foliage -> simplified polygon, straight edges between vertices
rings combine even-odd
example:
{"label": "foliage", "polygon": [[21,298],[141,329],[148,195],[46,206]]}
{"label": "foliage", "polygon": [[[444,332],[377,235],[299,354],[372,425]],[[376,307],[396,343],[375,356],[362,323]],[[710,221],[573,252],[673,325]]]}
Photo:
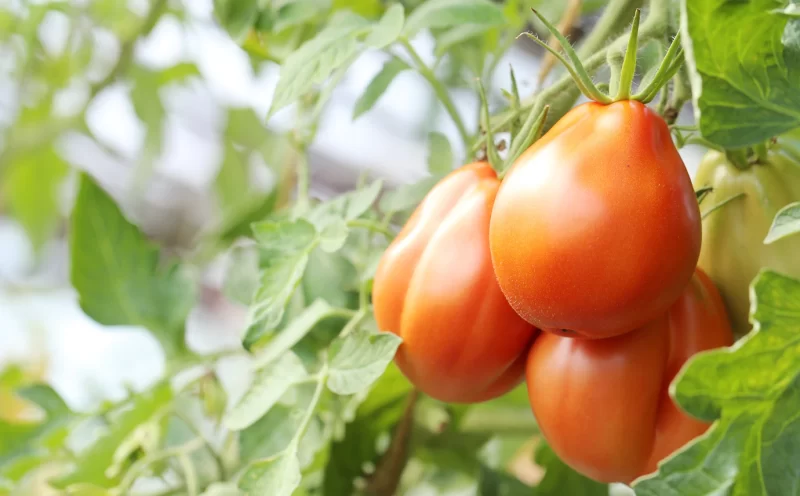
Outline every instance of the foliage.
{"label": "foliage", "polygon": [[[123,325],[146,329],[163,348],[167,365],[165,378],[88,412],[74,411],[49,385],[24,379],[14,366],[0,373],[0,391],[14,399],[0,404],[0,496],[38,483],[79,495],[122,495],[153,484],[160,492],[210,496],[256,494],[404,494],[427,488],[441,494],[464,489],[483,495],[608,494],[608,487],[573,472],[541,440],[523,387],[480,405],[446,405],[418,393],[392,362],[401,338],[377,329],[371,310],[371,285],[379,257],[427,192],[455,166],[488,156],[499,165],[503,146],[493,132],[512,131],[505,162],[520,155],[546,122],[549,127],[575,103],[578,89],[565,75],[530,97],[516,83],[533,75],[512,72],[512,88],[494,87],[504,57],[523,29],[547,32],[531,6],[555,24],[569,2],[461,0],[279,0],[214,0],[214,21],[243,49],[255,70],[281,68],[268,116],[246,108],[222,108],[219,167],[210,190],[216,209],[213,223],[176,244],[149,233],[129,201],[139,190],[121,191],[103,172],[73,163],[62,148],[65,138],[79,136],[129,164],[142,185],[159,174],[154,164],[164,149],[168,90],[203,83],[203,71],[185,59],[168,67],[152,68],[138,59],[136,45],[167,19],[186,29],[191,13],[178,2],[151,0],[143,11],[114,0],[87,2],[16,2],[0,8],[0,49],[13,97],[0,125],[0,208],[23,227],[37,255],[59,237],[69,240],[69,281],[85,314],[111,331]],[[751,285],[755,330],[732,348],[700,354],[689,362],[673,385],[672,394],[687,413],[715,423],[709,431],[661,464],[659,472],[634,483],[637,494],[791,494],[797,486],[797,353],[794,335],[800,325],[800,282],[766,270]],[[688,72],[678,72],[653,107],[664,115],[677,114],[689,98],[694,102],[698,129],[672,128],[680,143],[702,143],[754,163],[766,146],[780,146],[800,162],[795,144],[770,139],[800,127],[799,28],[796,5],[775,1],[682,0],[677,7],[667,0],[649,0],[639,32],[643,51],[665,52],[679,24]],[[352,190],[324,200],[310,196],[309,150],[328,101],[351,64],[367,51],[383,53],[385,62],[353,104],[352,119],[367,115],[401,74],[422,78],[458,133],[458,144],[427,124],[420,132],[427,146],[428,177],[390,189],[379,179],[363,176]],[[228,260],[223,292],[229,303],[248,309],[239,348],[202,355],[190,349],[185,340],[188,315],[199,305],[203,273],[222,257]],[[591,75],[627,47],[626,31],[641,0],[583,1],[583,15],[603,10],[574,54]],[[88,111],[112,87],[125,93],[143,129],[141,148],[133,159],[116,150],[89,124]],[[216,374],[219,360],[232,356],[246,362],[251,374],[241,398]],[[778,212],[765,244],[798,234],[798,203]],[[477,100],[486,89],[477,127],[453,101],[453,90],[468,92]],[[67,23],[63,46],[55,50],[40,35],[50,21]],[[294,129],[279,132],[269,117],[294,113]],[[96,38],[112,36],[118,46],[111,60]],[[82,96],[64,110],[62,95],[74,85]],[[16,415],[20,404],[41,414],[32,418]],[[251,178],[264,172],[274,180],[262,187]],[[642,56],[636,72],[656,74]],[[420,54],[423,37],[432,39],[431,54]]]}

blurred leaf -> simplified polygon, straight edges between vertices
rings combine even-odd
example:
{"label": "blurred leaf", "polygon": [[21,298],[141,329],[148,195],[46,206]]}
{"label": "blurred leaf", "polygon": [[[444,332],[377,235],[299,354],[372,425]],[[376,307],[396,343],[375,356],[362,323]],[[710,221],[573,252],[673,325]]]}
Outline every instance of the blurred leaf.
{"label": "blurred leaf", "polygon": [[331,216],[324,220],[320,227],[319,240],[319,247],[324,251],[329,253],[336,252],[344,246],[349,233],[349,229],[345,220],[339,217]]}
{"label": "blurred leaf", "polygon": [[765,244],[769,244],[794,234],[800,232],[800,202],[794,202],[784,207],[776,214],[768,233],[764,241]]}
{"label": "blurred leaf", "polygon": [[271,29],[274,33],[279,33],[285,29],[305,23],[312,20],[324,12],[329,6],[329,2],[322,0],[294,0],[281,5],[276,14]]}
{"label": "blurred leaf", "polygon": [[142,67],[137,67],[132,71],[134,83],[131,92],[131,97],[136,114],[146,127],[146,132],[144,145],[146,154],[153,158],[161,151],[163,139],[163,124],[165,120],[166,112],[160,97],[161,78],[159,73]]}
{"label": "blurred leaf", "polygon": [[226,416],[224,423],[226,427],[232,430],[242,430],[255,422],[271,409],[280,398],[290,387],[307,378],[308,374],[300,359],[293,353],[287,351],[273,362],[256,372],[255,378],[242,399],[233,408]]}
{"label": "blurred leaf", "polygon": [[376,49],[382,49],[397,40],[402,30],[404,21],[404,10],[402,5],[398,3],[394,3],[388,8],[379,22],[375,24],[370,33],[364,41],[369,46]]}
{"label": "blurred leaf", "polygon": [[238,208],[243,202],[248,200],[249,187],[250,181],[249,167],[246,154],[238,150],[230,143],[225,143],[223,160],[215,181],[215,189],[219,198],[224,215],[229,215],[229,212]]}
{"label": "blurred leaf", "polygon": [[237,43],[241,43],[251,28],[254,24],[258,14],[258,0],[214,0],[214,15],[222,26]]}
{"label": "blurred leaf", "polygon": [[38,251],[53,234],[60,216],[58,201],[58,190],[68,171],[68,166],[51,146],[20,157],[10,166],[2,180],[3,193],[8,199],[10,210],[25,230],[35,250]]}
{"label": "blurred leaf", "polygon": [[436,57],[441,57],[451,49],[458,46],[465,41],[480,36],[493,27],[493,24],[459,24],[446,31],[436,37],[436,44],[435,53]]}
{"label": "blurred leaf", "polygon": [[252,463],[239,480],[239,488],[244,491],[247,496],[258,496],[262,495],[279,496],[290,496],[300,483],[301,475],[298,457],[295,450],[288,450],[269,459]]}
{"label": "blurred leaf", "polygon": [[385,92],[391,83],[399,73],[410,68],[403,60],[393,56],[391,59],[385,62],[381,70],[375,75],[357,101],[354,107],[352,120],[354,120],[370,110]]}
{"label": "blurred leaf", "polygon": [[70,239],[71,269],[71,283],[78,293],[80,306],[85,313],[99,323],[107,326],[136,325],[149,329],[165,348],[166,353],[173,353],[184,348],[184,322],[194,302],[194,287],[178,265],[167,265],[161,262],[159,250],[132,224],[125,218],[117,205],[87,174],[81,174],[80,188],[72,216]]}
{"label": "blurred leaf", "polygon": [[213,482],[200,496],[243,496],[243,494],[235,483],[229,482]]}
{"label": "blurred leaf", "polygon": [[148,422],[161,412],[170,402],[172,398],[172,391],[168,383],[161,383],[149,390],[134,396],[130,407],[119,413],[110,421],[107,432],[92,443],[92,445],[78,455],[75,468],[71,473],[51,481],[52,485],[60,489],[65,489],[72,485],[82,483],[92,484],[104,488],[114,487],[119,481],[121,473],[109,477],[107,472],[114,462],[115,454],[122,443],[142,425]]}
{"label": "blurred leaf", "polygon": [[340,253],[328,253],[316,248],[311,254],[303,281],[303,293],[306,301],[312,302],[318,299],[324,299],[331,305],[336,307],[349,308],[353,302],[353,295],[357,298],[358,282],[358,275],[356,269],[350,261]]}
{"label": "blurred leaf", "polygon": [[346,202],[344,216],[345,220],[353,220],[360,217],[369,210],[377,198],[381,191],[383,184],[383,180],[376,180],[368,186],[349,193],[345,194]]}
{"label": "blurred leaf", "polygon": [[304,220],[276,222],[263,222],[253,225],[253,231],[262,251],[262,256],[266,261],[266,266],[262,272],[260,285],[253,300],[251,324],[244,338],[243,345],[248,349],[279,324],[288,301],[303,276],[310,252],[318,242],[318,236],[314,226]]}
{"label": "blurred leaf", "polygon": [[797,469],[800,458],[794,448],[800,435],[797,412],[800,407],[800,346],[797,332],[800,327],[800,281],[779,274],[770,270],[762,270],[750,286],[754,300],[750,316],[756,329],[731,347],[697,354],[682,368],[672,385],[672,395],[681,408],[693,416],[714,424],[707,432],[662,462],[657,473],[642,479],[634,485],[636,493],[644,496],[677,493],[684,495],[716,494],[753,495],[792,494],[800,481]]}
{"label": "blurred leaf", "polygon": [[486,0],[431,0],[422,4],[409,15],[403,32],[405,36],[410,37],[425,29],[436,28],[442,28],[467,24],[501,25],[506,21],[500,7]]}
{"label": "blurred leaf", "polygon": [[325,81],[333,72],[359,51],[357,38],[370,30],[370,24],[361,17],[346,11],[341,11],[330,20],[328,26],[294,52],[289,55],[281,68],[280,77],[273,98],[270,115],[293,102],[316,85]]}
{"label": "blurred leaf", "polygon": [[431,173],[436,175],[449,173],[453,168],[453,155],[449,140],[443,134],[436,132],[431,132],[428,136],[429,147],[428,158],[428,169]]}
{"label": "blurred leaf", "polygon": [[235,246],[230,250],[229,257],[229,261],[223,284],[223,293],[229,298],[234,301],[247,305],[251,303],[259,282],[258,265],[259,255],[254,246]]}
{"label": "blurred leaf", "polygon": [[441,176],[429,176],[415,183],[403,185],[385,194],[379,204],[379,208],[384,212],[401,212],[415,208],[425,197],[436,184],[441,180]]}
{"label": "blurred leaf", "polygon": [[326,301],[320,299],[315,301],[301,312],[302,313],[292,320],[290,324],[285,328],[271,335],[269,340],[265,342],[256,355],[256,359],[258,366],[264,366],[281,356],[289,350],[303,338],[313,327],[318,322],[331,314],[332,308]]}
{"label": "blurred leaf", "polygon": [[355,394],[367,388],[382,375],[387,366],[393,359],[396,351],[402,341],[397,335],[390,333],[373,333],[362,330],[358,330],[336,340],[332,345],[331,350],[332,357],[327,385],[330,390],[337,394],[344,395]]}
{"label": "blurred leaf", "polygon": [[334,496],[354,493],[354,480],[365,475],[363,468],[366,463],[376,463],[380,455],[377,444],[378,438],[390,432],[403,416],[408,396],[413,386],[407,381],[394,364],[390,364],[384,373],[373,386],[369,394],[356,411],[355,418],[347,425],[344,437],[332,443],[328,463],[324,471],[323,494]]}
{"label": "blurred leaf", "polygon": [[248,149],[255,149],[267,142],[272,142],[277,138],[265,125],[259,118],[252,108],[246,107],[244,108],[232,108],[228,110],[227,123],[225,131],[225,137],[232,142]]}
{"label": "blurred leaf", "polygon": [[[482,464],[480,466],[478,480],[478,496],[523,496],[536,495],[538,496],[539,492],[524,484],[515,477],[507,473],[493,470]],[[571,493],[566,492],[558,494],[568,494],[576,496],[589,496],[582,493]]]}
{"label": "blurred leaf", "polygon": [[262,417],[239,433],[240,455],[242,462],[246,464],[253,460],[275,456],[287,448],[300,426],[304,412],[301,409],[280,404],[276,404]]}
{"label": "blurred leaf", "polygon": [[215,373],[210,373],[203,378],[200,383],[200,395],[202,399],[205,414],[210,418],[217,422],[221,420],[222,416],[225,412],[228,402],[228,395],[219,378]]}
{"label": "blurred leaf", "polygon": [[535,458],[536,464],[545,469],[545,475],[536,488],[536,496],[559,496],[563,494],[570,494],[586,496],[607,496],[609,492],[608,485],[597,482],[578,473],[561,461],[546,443],[541,442],[536,451]]}
{"label": "blurred leaf", "polygon": [[[0,480],[7,480],[11,482],[18,482],[30,472],[47,462],[57,459],[69,433],[68,429],[76,417],[69,409],[57,392],[50,387],[41,383],[16,389],[16,393],[20,399],[34,404],[40,408],[46,417],[40,422],[30,422],[10,421],[0,418]],[[6,370],[0,378],[4,383],[15,380]]]}
{"label": "blurred leaf", "polygon": [[341,10],[349,10],[359,15],[368,19],[377,19],[384,10],[384,3],[380,0],[333,0],[332,7],[334,11]]}
{"label": "blurred leaf", "polygon": [[182,82],[193,76],[200,76],[201,74],[196,64],[188,62],[182,62],[166,69],[160,70],[158,73],[158,83],[160,87],[171,83]]}

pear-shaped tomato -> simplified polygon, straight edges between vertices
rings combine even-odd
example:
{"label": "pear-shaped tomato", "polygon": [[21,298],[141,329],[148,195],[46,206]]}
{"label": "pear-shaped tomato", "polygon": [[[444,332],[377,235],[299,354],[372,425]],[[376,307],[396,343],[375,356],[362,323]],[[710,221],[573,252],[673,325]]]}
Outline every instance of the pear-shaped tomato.
{"label": "pear-shaped tomato", "polygon": [[504,179],[496,199],[490,226],[491,254],[499,284],[513,308],[529,322],[543,330],[591,338],[611,337],[630,331],[662,315],[675,300],[690,279],[700,252],[701,228],[698,207],[691,180],[663,119],[638,101],[621,101],[607,105],[589,102],[574,108],[516,161]]}
{"label": "pear-shaped tomato", "polygon": [[428,194],[382,257],[374,279],[373,298],[375,318],[380,329],[392,332],[404,338],[396,355],[396,363],[409,380],[423,392],[442,401],[455,402],[478,402],[501,395],[520,383],[524,375],[525,357],[536,330],[517,315],[507,302],[496,282],[490,257],[488,235],[490,215],[500,181],[488,163],[480,162],[462,167],[442,179]]}
{"label": "pear-shaped tomato", "polygon": [[628,483],[640,476],[654,471],[659,461],[706,430],[709,425],[693,418],[678,409],[668,394],[669,385],[685,362],[698,352],[733,344],[733,335],[720,295],[708,277],[699,268],[678,299],[665,314],[635,331],[613,338],[594,340],[563,337],[547,333],[541,334],[532,347],[527,361],[527,385],[533,412],[544,437],[562,460],[579,472],[598,481]]}
{"label": "pear-shaped tomato", "polygon": [[732,198],[736,198],[708,215],[703,221],[703,244],[698,264],[711,278],[719,289],[729,312],[735,334],[741,336],[750,331],[749,316],[750,305],[749,286],[761,268],[769,268],[794,277],[800,277],[800,236],[790,236],[766,245],[764,241],[776,213],[789,203],[800,200],[800,165],[778,153],[770,153],[764,163],[757,163],[740,170],[729,162],[724,154],[710,150],[701,162],[695,177],[695,187],[713,187],[703,201],[703,209],[707,210]]}

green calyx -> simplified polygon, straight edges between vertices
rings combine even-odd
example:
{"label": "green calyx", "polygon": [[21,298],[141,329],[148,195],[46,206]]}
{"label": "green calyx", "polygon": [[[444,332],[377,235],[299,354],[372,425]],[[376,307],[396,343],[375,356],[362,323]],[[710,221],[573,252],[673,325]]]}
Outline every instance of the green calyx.
{"label": "green calyx", "polygon": [[676,73],[681,67],[683,60],[683,53],[680,43],[680,33],[676,34],[657,70],[647,84],[636,93],[632,93],[632,87],[636,66],[640,17],[640,9],[636,9],[631,29],[630,36],[621,67],[612,67],[612,83],[609,88],[616,91],[614,97],[602,91],[594,82],[571,45],[555,26],[534,9],[531,10],[541,20],[548,30],[558,41],[564,53],[559,52],[535,35],[527,32],[522,34],[528,37],[554,55],[566,68],[572,76],[581,92],[588,98],[600,103],[607,104],[624,100],[635,100],[644,103],[650,102]]}
{"label": "green calyx", "polygon": [[[486,157],[501,179],[507,170],[526,149],[541,136],[549,110],[549,106],[545,106],[538,114],[532,111],[512,138],[505,160],[501,159],[497,145],[492,138],[493,132],[486,94],[483,84],[478,80],[478,87],[481,100],[481,119],[487,135],[491,138],[487,140],[486,149]],[[515,76],[511,71],[512,83],[512,104],[519,104],[519,100]]]}

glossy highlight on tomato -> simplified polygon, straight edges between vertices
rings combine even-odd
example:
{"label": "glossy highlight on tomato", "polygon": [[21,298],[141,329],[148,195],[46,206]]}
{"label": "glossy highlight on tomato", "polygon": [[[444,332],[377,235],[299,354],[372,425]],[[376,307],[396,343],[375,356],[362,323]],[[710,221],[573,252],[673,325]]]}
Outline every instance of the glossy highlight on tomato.
{"label": "glossy highlight on tomato", "polygon": [[605,338],[629,332],[664,313],[688,283],[698,259],[701,242],[700,215],[691,180],[662,118],[638,101],[621,101],[607,105],[591,102],[574,107],[551,130],[517,159],[504,179],[496,199],[490,226],[491,253],[498,281],[512,307],[529,322],[542,330],[591,338]]}
{"label": "glossy highlight on tomato", "polygon": [[489,252],[488,233],[491,210],[499,184],[496,174],[488,163],[479,162],[464,166],[445,177],[428,194],[382,257],[374,279],[373,296],[374,313],[379,328],[401,336],[403,341],[395,357],[396,363],[409,380],[424,393],[443,401],[463,403],[483,401],[502,395],[523,380],[526,354],[537,331],[516,314],[509,305],[496,282]]}
{"label": "glossy highlight on tomato", "polygon": [[545,438],[561,459],[580,473],[602,482],[630,482],[638,477],[655,471],[659,461],[706,430],[710,426],[680,411],[668,394],[669,385],[687,360],[700,351],[731,345],[733,341],[732,331],[720,294],[706,274],[698,269],[678,299],[664,316],[632,332],[612,338],[599,340],[577,339],[542,333],[531,348],[526,371],[528,392],[534,414]]}

